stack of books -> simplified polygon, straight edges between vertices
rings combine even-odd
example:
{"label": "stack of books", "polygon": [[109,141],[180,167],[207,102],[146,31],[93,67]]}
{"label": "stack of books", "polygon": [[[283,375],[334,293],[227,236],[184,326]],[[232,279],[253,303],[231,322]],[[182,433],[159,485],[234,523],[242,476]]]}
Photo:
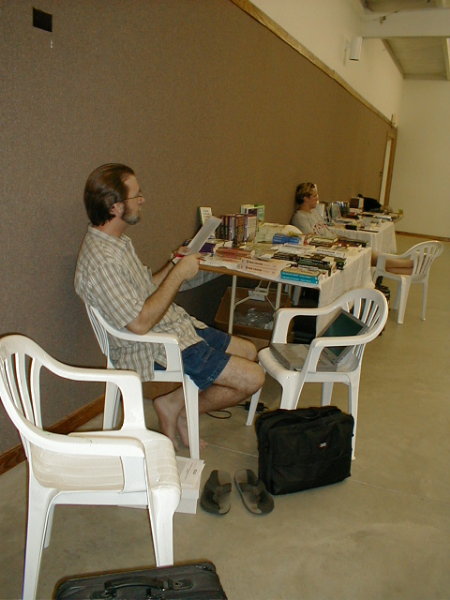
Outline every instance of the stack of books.
{"label": "stack of books", "polygon": [[368,212],[364,212],[360,215],[363,217],[368,217],[383,221],[388,221],[388,222],[393,220],[391,214],[380,213]]}
{"label": "stack of books", "polygon": [[287,267],[289,263],[285,261],[272,259],[262,260],[257,258],[245,257],[241,259],[238,269],[266,277],[279,277],[283,268]]}
{"label": "stack of books", "polygon": [[242,243],[244,240],[244,231],[245,219],[244,215],[238,214],[226,214],[221,217],[222,221],[218,228],[218,238],[223,239],[237,243]]}
{"label": "stack of books", "polygon": [[216,257],[227,261],[239,263],[243,258],[251,257],[251,251],[243,249],[238,248],[216,247],[215,252]]}
{"label": "stack of books", "polygon": [[282,280],[291,281],[295,281],[307,283],[318,284],[321,278],[327,275],[327,272],[314,267],[309,267],[305,266],[299,267],[292,266],[286,268],[281,271],[280,276]]}
{"label": "stack of books", "polygon": [[303,242],[301,238],[297,236],[293,236],[285,235],[280,233],[276,233],[273,237],[272,239],[272,243],[274,244],[278,244],[299,245]]}
{"label": "stack of books", "polygon": [[343,262],[345,263],[346,258],[348,255],[348,250],[345,248],[327,248],[324,247],[320,248],[320,254],[321,254],[325,256],[333,257],[334,259],[338,259]]}
{"label": "stack of books", "polygon": [[244,214],[244,242],[250,242],[254,240],[257,232],[258,219],[256,214],[252,214],[248,213],[249,214]]}
{"label": "stack of books", "polygon": [[339,237],[337,244],[338,247],[365,247],[367,246],[367,242],[362,240],[354,240],[343,237]]}
{"label": "stack of books", "polygon": [[332,257],[326,256],[322,254],[312,253],[312,252],[305,254],[293,254],[286,252],[276,252],[274,256],[277,259],[290,260],[295,266],[300,267],[304,266],[309,267],[314,267],[326,272],[329,275],[337,269],[336,260]]}
{"label": "stack of books", "polygon": [[218,228],[217,233],[218,238],[232,241],[237,244],[243,243],[249,241],[253,241],[256,235],[258,219],[256,214],[226,214],[221,217],[222,221]]}
{"label": "stack of books", "polygon": [[314,256],[299,256],[297,259],[297,267],[313,267],[325,272],[329,275],[337,269],[336,263],[333,258],[318,254]]}
{"label": "stack of books", "polygon": [[311,236],[313,237],[308,238],[307,243],[314,246],[327,247],[331,247],[335,244],[336,244],[339,238],[337,236],[333,237]]}

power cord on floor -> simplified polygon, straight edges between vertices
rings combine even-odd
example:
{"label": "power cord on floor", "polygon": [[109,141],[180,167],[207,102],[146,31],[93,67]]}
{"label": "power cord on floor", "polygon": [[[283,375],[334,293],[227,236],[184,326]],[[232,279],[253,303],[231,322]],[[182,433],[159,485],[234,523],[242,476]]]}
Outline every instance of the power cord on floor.
{"label": "power cord on floor", "polygon": [[[226,419],[231,418],[232,414],[230,410],[224,409],[218,410],[205,413],[212,418],[221,419]],[[269,409],[267,408],[263,402],[259,402],[256,409],[256,413],[261,413]],[[236,405],[248,411],[250,407],[250,401],[247,401],[244,403]]]}
{"label": "power cord on floor", "polygon": [[231,418],[232,414],[229,410],[221,409],[216,411],[205,413],[209,416],[213,418],[220,419],[226,419]]}

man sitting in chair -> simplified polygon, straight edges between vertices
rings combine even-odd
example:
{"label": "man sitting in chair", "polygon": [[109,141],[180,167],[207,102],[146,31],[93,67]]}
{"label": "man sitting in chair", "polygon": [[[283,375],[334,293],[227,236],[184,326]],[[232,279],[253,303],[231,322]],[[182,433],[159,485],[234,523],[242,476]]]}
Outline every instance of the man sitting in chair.
{"label": "man sitting in chair", "polygon": [[[141,263],[136,254],[130,238],[124,234],[127,227],[138,223],[145,200],[133,170],[123,164],[106,164],[95,169],[88,177],[84,192],[84,203],[90,222],[78,258],[75,277],[75,290],[84,302],[98,309],[107,321],[117,328],[125,328],[134,333],[143,334],[148,332],[176,334],[179,340],[185,372],[199,388],[199,412],[203,413],[234,406],[249,397],[264,384],[264,372],[257,363],[257,348],[249,341],[212,328],[192,317],[173,301],[182,283],[194,277],[199,269],[199,254],[186,255],[176,263],[172,259],[155,274]],[[115,339],[111,343],[111,357],[116,367],[138,371],[143,382],[151,380],[153,369],[165,368],[165,352],[160,344],[138,343]],[[154,400],[154,406],[159,420],[160,430],[176,444],[178,435],[184,445],[189,445],[182,387],[177,389]]]}

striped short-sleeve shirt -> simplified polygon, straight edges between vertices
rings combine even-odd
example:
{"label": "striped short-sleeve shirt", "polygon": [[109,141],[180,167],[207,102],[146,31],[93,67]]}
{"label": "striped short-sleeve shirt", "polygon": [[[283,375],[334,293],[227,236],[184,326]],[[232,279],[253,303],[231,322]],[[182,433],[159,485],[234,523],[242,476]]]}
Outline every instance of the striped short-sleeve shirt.
{"label": "striped short-sleeve shirt", "polygon": [[[107,234],[89,225],[79,254],[75,276],[75,290],[84,302],[98,309],[107,321],[117,328],[125,330],[127,325],[138,316],[146,299],[158,288],[152,281],[150,269],[141,263],[135,252],[131,239],[125,234],[118,238]],[[151,379],[153,372],[153,360],[165,366],[166,362],[164,346],[160,344],[137,343],[109,336],[110,358],[117,368],[137,370],[143,382]],[[205,328],[205,324],[192,317],[181,307],[172,303],[161,319],[151,330],[156,333],[171,333],[178,335],[181,351],[201,340],[194,328]]]}

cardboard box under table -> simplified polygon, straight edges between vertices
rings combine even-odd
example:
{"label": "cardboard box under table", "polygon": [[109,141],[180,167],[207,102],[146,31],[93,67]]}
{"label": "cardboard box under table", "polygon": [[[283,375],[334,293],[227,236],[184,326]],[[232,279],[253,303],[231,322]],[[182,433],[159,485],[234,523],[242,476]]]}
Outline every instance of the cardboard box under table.
{"label": "cardboard box under table", "polygon": [[[270,340],[272,335],[273,325],[274,308],[276,301],[276,290],[269,290],[268,297],[264,297],[258,293],[257,289],[238,287],[236,289],[236,303],[234,312],[233,327],[233,333],[246,336],[266,339]],[[215,317],[215,326],[219,329],[224,331],[228,330],[230,308],[231,288],[228,288],[225,293],[220,304]],[[282,293],[280,307],[286,307],[291,305],[290,300],[287,294]]]}

